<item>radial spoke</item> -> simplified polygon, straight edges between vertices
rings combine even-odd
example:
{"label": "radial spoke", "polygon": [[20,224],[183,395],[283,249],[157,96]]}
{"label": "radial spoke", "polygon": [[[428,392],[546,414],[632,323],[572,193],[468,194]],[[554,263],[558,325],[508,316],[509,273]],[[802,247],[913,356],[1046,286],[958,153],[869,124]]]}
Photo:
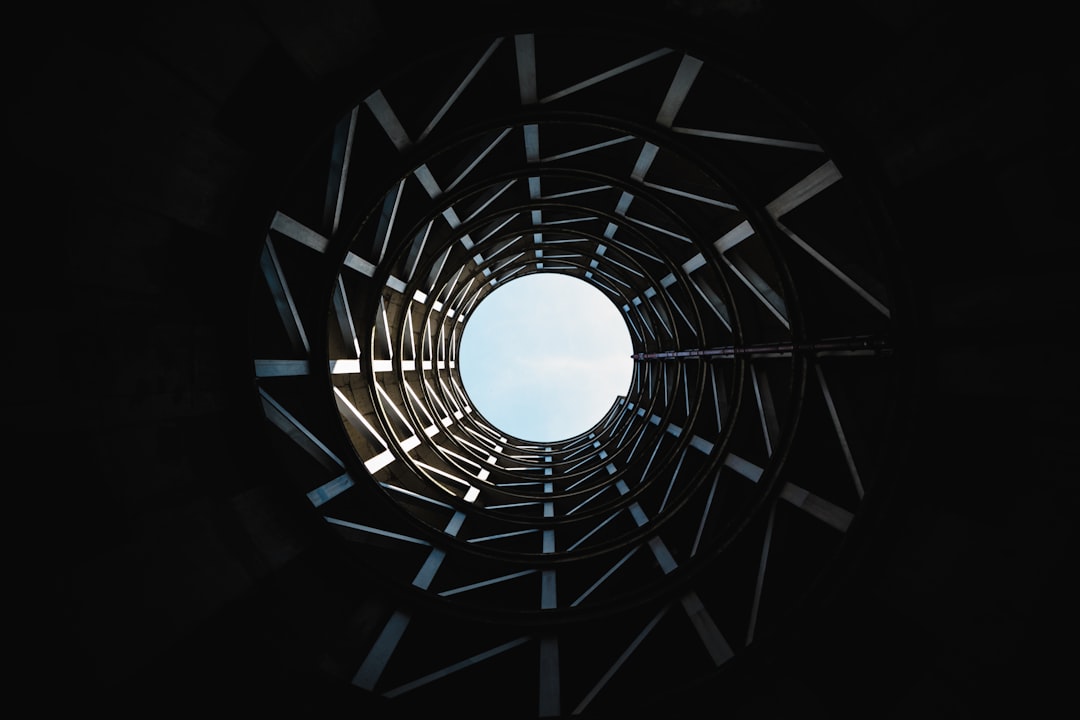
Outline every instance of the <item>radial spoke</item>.
{"label": "radial spoke", "polygon": [[359,358],[361,353],[359,340],[356,333],[351,307],[347,300],[343,281],[339,275],[333,298],[335,311],[337,316],[339,327],[346,344],[353,352],[352,357]]}
{"label": "radial spoke", "polygon": [[786,304],[781,296],[746,262],[738,257],[730,258],[722,256],[727,265],[752,293],[782,324],[786,329],[790,329]]}
{"label": "radial spoke", "polygon": [[633,69],[671,53],[672,49],[664,48],[650,53],[584,80],[564,89],[549,95],[541,99],[540,103],[547,103],[562,98]]}
{"label": "radial spoke", "polygon": [[256,377],[263,377],[301,376],[310,374],[309,360],[301,360],[260,359],[262,360],[255,360]]}
{"label": "radial spoke", "polygon": [[[396,218],[405,181],[403,178],[384,199],[375,234],[376,266],[382,262]],[[355,268],[362,272],[362,268]]]}
{"label": "radial spoke", "polygon": [[779,439],[779,423],[771,392],[768,376],[764,369],[757,364],[751,364],[751,375],[756,403],[761,423],[767,454],[771,457],[773,453],[774,443]]}
{"label": "radial spoke", "polygon": [[358,432],[365,441],[383,451],[389,447],[386,441],[355,406],[352,401],[336,386],[333,390],[336,404],[341,414],[350,426]]}
{"label": "radial spoke", "polygon": [[588,588],[577,598],[569,605],[574,608],[583,602],[597,589],[631,558],[635,555],[641,546],[634,548],[624,555],[606,571]]}
{"label": "radial spoke", "polygon": [[[289,199],[268,223],[258,280],[259,343],[253,366],[265,419],[289,437],[288,463],[306,471],[298,490],[359,560],[384,570],[395,588],[425,596],[425,601],[388,607],[354,653],[359,662],[352,684],[388,698],[444,692],[448,708],[477,690],[449,678],[490,660],[517,665],[528,698],[508,702],[507,713],[553,717],[587,712],[603,691],[717,669],[736,655],[725,633],[748,645],[768,633],[799,591],[797,584],[817,571],[855,520],[873,459],[860,453],[863,420],[877,418],[840,392],[855,390],[817,364],[820,357],[889,354],[887,278],[845,260],[875,255],[858,193],[850,193],[813,132],[759,89],[693,51],[622,43],[608,57],[590,52],[558,58],[574,35],[549,29],[430,50],[430,64],[411,65],[343,114],[295,177],[315,178],[317,187]],[[554,443],[510,437],[474,409],[459,372],[461,340],[479,305],[510,281],[539,272],[560,273],[586,282],[611,300],[631,336],[633,369],[627,387],[589,431]],[[831,462],[815,463],[793,431],[821,433],[808,414],[820,409],[833,424],[817,447]],[[654,645],[690,645],[680,665],[642,654]],[[836,360],[854,373],[891,371],[893,363]],[[807,571],[787,574],[780,539]],[[802,391],[809,363],[824,403]],[[702,121],[698,111],[723,106],[726,120]],[[807,340],[823,327],[849,337]],[[472,633],[473,640],[456,646],[447,639]],[[707,562],[708,583],[691,571]],[[434,627],[433,637],[404,637]],[[328,389],[313,402],[302,395]]]}
{"label": "radial spoke", "polygon": [[684,55],[673,79],[656,119],[657,124],[667,127],[671,127],[683,103],[688,95],[703,64],[702,61],[689,55]]}
{"label": "radial spoke", "polygon": [[784,148],[814,152],[824,152],[823,148],[815,143],[795,141],[772,138],[743,134],[682,127],[672,127],[673,132],[701,137]]}
{"label": "radial spoke", "polygon": [[323,222],[324,226],[330,229],[331,234],[335,234],[339,227],[353,144],[359,108],[358,106],[339,122],[335,130],[333,147],[331,153],[331,167],[329,173]]}
{"label": "radial spoke", "polygon": [[665,185],[649,182],[643,182],[643,186],[670,194],[689,199],[706,204],[732,210],[739,210],[736,205],[712,198],[689,192]]}
{"label": "radial spoke", "polygon": [[573,715],[581,715],[613,677],[622,667],[633,653],[641,644],[644,640],[655,628],[660,621],[667,613],[669,606],[665,605],[644,627],[635,637],[630,644],[620,655],[615,662],[601,677],[597,683],[586,695],[573,711]]}
{"label": "radial spoke", "polygon": [[611,140],[596,143],[542,158],[542,162],[551,162],[557,160],[561,160],[599,150],[630,141],[636,138],[631,135],[623,135]]}
{"label": "radial spoke", "polygon": [[264,412],[269,420],[286,434],[291,440],[302,448],[329,470],[339,471],[345,469],[345,464],[319,439],[279,403],[268,394],[265,389],[260,388],[259,392],[262,399]]}
{"label": "radial spoke", "polygon": [[692,556],[696,555],[709,517],[718,484],[719,475],[716,475],[713,480],[708,495],[701,513],[701,517],[690,553]]}
{"label": "radial spoke", "polygon": [[748,220],[744,220],[734,228],[715,241],[714,245],[720,253],[724,253],[742,241],[754,234],[754,229]]}
{"label": "radial spoke", "polygon": [[310,347],[305,330],[280,262],[271,239],[267,236],[261,259],[262,270],[284,328],[294,349],[309,355]]}
{"label": "radial spoke", "polygon": [[525,636],[515,639],[456,663],[383,693],[385,697],[392,698],[402,695],[408,692],[441,679],[462,670],[497,656],[522,645],[529,641],[529,637]]}
{"label": "radial spoke", "polygon": [[864,491],[860,476],[857,468],[837,411],[820,365],[814,364],[815,373],[824,397],[833,425],[835,429],[859,498],[864,497]]}
{"label": "radial spoke", "polygon": [[846,531],[853,519],[853,513],[826,500],[788,481],[783,487],[780,496],[785,500],[816,518],[842,532]]}
{"label": "radial spoke", "polygon": [[321,253],[325,252],[329,244],[329,240],[324,236],[281,212],[277,212],[272,221],[270,228],[304,245]]}
{"label": "radial spoke", "polygon": [[375,527],[327,516],[323,519],[332,524],[358,531],[365,534],[376,536],[399,541],[404,543],[425,546],[430,546],[429,542],[423,539],[390,531]]}
{"label": "radial spoke", "polygon": [[515,36],[515,46],[520,97],[522,105],[532,105],[538,103],[535,57],[535,42],[534,35],[530,33]]}
{"label": "radial spoke", "polygon": [[719,666],[731,659],[734,655],[733,650],[718,628],[699,597],[696,593],[692,592],[681,597],[681,603],[697,633],[715,665]]}
{"label": "radial spoke", "polygon": [[557,635],[545,635],[540,638],[539,707],[539,717],[557,717],[561,715],[561,698],[559,654],[559,643]]}
{"label": "radial spoke", "polygon": [[315,489],[307,493],[307,497],[314,507],[320,506],[354,486],[355,484],[351,476],[347,472]]}
{"label": "radial spoke", "polygon": [[446,590],[440,592],[439,595],[443,597],[447,597],[498,584],[537,573],[538,571],[534,569],[530,569],[508,574],[482,581]]}
{"label": "radial spoke", "polygon": [[758,572],[756,577],[753,597],[748,626],[746,641],[748,645],[753,642],[760,609],[760,603],[763,590],[765,576],[773,534],[776,507],[775,502],[770,506],[765,530],[759,564]]}
{"label": "radial spoke", "polygon": [[841,175],[832,160],[822,165],[772,201],[765,207],[773,218],[779,218],[809,200],[841,179]]}
{"label": "radial spoke", "polygon": [[377,90],[366,98],[364,102],[371,111],[391,141],[397,149],[403,151],[411,147],[412,142],[397,116],[392,109],[381,90]]}
{"label": "radial spoke", "polygon": [[453,105],[468,86],[473,81],[480,70],[490,58],[502,41],[502,38],[498,38],[490,44],[481,57],[471,69],[466,76],[418,137],[417,142],[421,142],[433,131],[435,127]]}
{"label": "radial spoke", "polygon": [[764,469],[735,454],[729,453],[724,460],[725,465],[753,482],[757,483],[764,472]]}
{"label": "radial spoke", "polygon": [[351,683],[366,690],[373,690],[397,648],[411,620],[411,615],[403,611],[399,610],[394,612],[381,631],[379,636],[355,674]]}
{"label": "radial spoke", "polygon": [[777,222],[777,226],[798,246],[805,251],[831,273],[854,291],[867,302],[886,317],[890,317],[890,310],[886,305],[818,251],[782,223]]}

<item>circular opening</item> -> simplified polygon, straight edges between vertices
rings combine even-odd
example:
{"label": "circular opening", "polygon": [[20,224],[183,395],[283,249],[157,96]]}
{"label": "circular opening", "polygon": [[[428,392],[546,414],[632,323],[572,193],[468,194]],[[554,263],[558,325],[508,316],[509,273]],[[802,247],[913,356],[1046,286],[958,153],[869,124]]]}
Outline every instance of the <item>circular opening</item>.
{"label": "circular opening", "polygon": [[465,324],[459,351],[459,366],[462,383],[476,409],[495,427],[515,437],[532,441],[554,441],[573,437],[593,427],[628,390],[633,372],[632,345],[626,321],[612,301],[595,287],[579,279],[555,273],[538,273],[512,280],[494,290],[475,307]]}

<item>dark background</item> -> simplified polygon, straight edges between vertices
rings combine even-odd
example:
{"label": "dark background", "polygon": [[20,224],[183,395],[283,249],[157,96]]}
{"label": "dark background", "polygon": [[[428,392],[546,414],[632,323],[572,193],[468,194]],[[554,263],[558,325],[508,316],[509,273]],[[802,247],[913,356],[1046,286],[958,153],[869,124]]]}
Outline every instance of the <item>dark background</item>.
{"label": "dark background", "polygon": [[[155,715],[200,710],[379,713],[379,705],[325,679],[319,668],[321,648],[331,643],[343,596],[306,519],[286,496],[261,428],[246,342],[247,298],[264,232],[281,183],[311,135],[343,98],[342,78],[377,76],[400,50],[511,14],[504,3],[468,3],[431,9],[425,3],[333,0],[194,2],[21,7],[4,18],[6,208],[3,221],[4,514],[9,520],[6,633],[12,688],[32,703]],[[1077,480],[1075,337],[1076,329],[1077,63],[1072,26],[1050,3],[688,1],[643,3],[545,3],[514,11],[560,22],[630,15],[709,38],[751,70],[804,96],[879,178],[906,257],[916,306],[922,360],[903,480],[858,573],[820,608],[822,621],[793,633],[791,643],[733,686],[702,688],[668,716],[687,716],[692,702],[737,717],[978,717],[993,710],[1030,716],[1074,710]]]}

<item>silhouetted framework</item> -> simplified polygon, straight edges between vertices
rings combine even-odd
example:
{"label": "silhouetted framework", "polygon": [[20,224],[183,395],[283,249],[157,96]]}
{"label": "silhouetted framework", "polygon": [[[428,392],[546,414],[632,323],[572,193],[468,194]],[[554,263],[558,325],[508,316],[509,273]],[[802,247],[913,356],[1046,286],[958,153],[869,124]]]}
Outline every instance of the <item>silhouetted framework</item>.
{"label": "silhouetted framework", "polygon": [[[697,48],[673,47],[647,34],[540,31],[468,38],[393,74],[343,114],[326,145],[313,152],[269,224],[262,259],[262,291],[254,308],[273,331],[255,340],[255,369],[265,414],[281,441],[304,451],[295,486],[362,564],[403,594],[350,649],[355,685],[389,699],[462,702],[474,691],[462,675],[494,672],[516,697],[507,714],[546,717],[622,708],[628,697],[607,688],[629,681],[658,694],[712,675],[782,619],[834,558],[879,483],[901,376],[893,342],[904,299],[891,282],[891,239],[856,181],[810,126],[773,96]],[[506,435],[472,407],[457,368],[459,340],[472,310],[499,284],[533,273],[562,273],[592,284],[622,310],[636,350],[632,387],[591,430],[560,442],[538,443]],[[657,638],[694,649],[674,656],[648,647]],[[436,650],[424,636],[431,623],[451,624]]]}
{"label": "silhouetted framework", "polygon": [[[413,2],[409,0],[191,0],[181,3],[17,3],[5,12],[4,378],[5,527],[13,527],[4,566],[10,711],[46,716],[528,720],[539,718],[698,720],[1055,717],[1075,706],[1077,454],[1076,290],[1077,62],[1069,4],[893,0],[588,0]],[[550,444],[509,436],[474,407],[459,375],[459,342],[474,310],[504,284],[532,273],[561,273],[593,285],[623,315],[633,346],[633,381],[592,429]]]}

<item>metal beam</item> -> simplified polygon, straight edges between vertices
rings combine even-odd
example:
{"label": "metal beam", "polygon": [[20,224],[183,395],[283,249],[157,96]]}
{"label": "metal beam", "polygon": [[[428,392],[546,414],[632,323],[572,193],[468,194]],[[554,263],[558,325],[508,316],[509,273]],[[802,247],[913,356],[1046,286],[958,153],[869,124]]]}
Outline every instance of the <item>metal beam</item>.
{"label": "metal beam", "polygon": [[376,265],[350,251],[347,254],[343,264],[360,273],[368,277],[373,277],[376,269]]}
{"label": "metal beam", "polygon": [[790,324],[787,316],[786,305],[782,297],[742,258],[736,256],[730,257],[721,254],[721,258],[738,278],[750,289],[752,293],[780,322],[786,329],[790,329]]}
{"label": "metal beam", "polygon": [[417,688],[443,678],[449,675],[472,666],[525,644],[531,639],[527,636],[515,639],[456,663],[383,693],[384,697],[391,698],[397,697]]}
{"label": "metal beam", "polygon": [[725,457],[723,462],[725,466],[730,468],[753,482],[757,483],[764,472],[763,468],[760,467],[743,458],[732,453],[728,453]]}
{"label": "metal beam", "polygon": [[737,211],[739,209],[736,205],[715,199],[681,190],[668,186],[650,182],[644,181],[641,183],[649,188],[710,205]]}
{"label": "metal beam", "polygon": [[540,103],[547,103],[564,97],[601,82],[624,73],[673,52],[670,48],[662,48],[611,69],[588,78],[564,89],[551,94],[541,99]]}
{"label": "metal beam", "polygon": [[853,513],[809,492],[805,489],[788,482],[782,488],[780,497],[816,518],[842,532],[846,532],[853,519]]}
{"label": "metal beam", "polygon": [[260,257],[261,268],[286,333],[294,349],[309,355],[310,346],[298,311],[270,236],[267,235],[263,252]]}
{"label": "metal beam", "polygon": [[392,332],[387,315],[385,299],[380,295],[378,309],[376,313],[371,349],[373,360],[392,360],[394,356]]}
{"label": "metal beam", "polygon": [[365,441],[381,450],[386,450],[389,446],[386,441],[340,389],[336,385],[333,389],[335,401],[340,414],[352,428],[359,432]]}
{"label": "metal beam", "polygon": [[829,160],[780,195],[767,205],[766,209],[774,219],[778,218],[794,209],[829,187],[842,178],[833,161]]}
{"label": "metal beam", "polygon": [[614,139],[578,148],[542,158],[543,163],[563,159],[591,152],[635,139],[635,136],[629,135],[625,135]]}
{"label": "metal beam", "polygon": [[[567,551],[573,551],[583,544],[586,540],[613,520],[619,515],[621,511],[617,511],[610,515],[585,535],[569,547]],[[636,548],[630,552],[635,552],[637,548]]]}
{"label": "metal beam", "polygon": [[324,253],[329,244],[329,240],[321,234],[279,211],[275,215],[271,223],[271,229],[280,233],[320,253]]}
{"label": "metal beam", "polygon": [[691,349],[634,353],[631,357],[636,360],[678,360],[692,358],[714,358],[718,359],[737,356],[764,357],[789,356],[796,353],[815,355],[862,352],[873,354],[890,354],[891,348],[888,339],[867,335],[824,339],[802,343],[788,342],[762,343],[747,345],[734,345],[703,349]]}
{"label": "metal beam", "polygon": [[757,577],[755,582],[755,586],[746,640],[748,646],[753,640],[760,609],[760,604],[774,526],[776,505],[774,501],[770,507],[765,530]]}
{"label": "metal beam", "polygon": [[355,530],[368,534],[395,540],[406,543],[430,547],[431,543],[423,539],[401,534],[375,527],[352,522],[338,518],[324,516],[324,520],[329,523]]}
{"label": "metal beam", "polygon": [[520,96],[522,105],[532,105],[538,103],[535,55],[535,38],[532,33],[515,35],[515,41],[516,63],[517,67]]}
{"label": "metal beam", "polygon": [[443,591],[437,594],[443,597],[447,597],[485,587],[505,582],[529,575],[535,574],[539,571],[535,569],[529,569],[522,571],[516,572],[467,585]]}
{"label": "metal beam", "polygon": [[350,345],[353,352],[353,358],[359,358],[361,353],[360,346],[352,316],[351,305],[347,300],[342,277],[339,274],[333,295],[333,302],[339,327],[346,345]]}
{"label": "metal beam", "polygon": [[479,537],[471,538],[466,542],[471,544],[487,542],[511,537],[515,537],[542,532],[539,528],[529,528],[529,529],[514,531]]}
{"label": "metal beam", "polygon": [[412,142],[403,126],[380,89],[376,91],[364,99],[364,103],[369,108],[394,145],[399,151],[403,151],[411,147]]}
{"label": "metal beam", "polygon": [[814,143],[794,141],[742,134],[681,127],[672,127],[673,132],[701,137],[747,143],[814,152],[825,152],[820,145]]}
{"label": "metal beam", "polygon": [[847,464],[850,472],[859,498],[863,498],[864,490],[859,473],[832,397],[820,365],[815,363],[814,366],[816,375],[826,403],[831,420],[835,429]]}
{"label": "metal beam", "polygon": [[719,474],[715,475],[712,483],[704,506],[702,512],[698,527],[690,553],[691,556],[696,556],[709,515],[715,495],[718,484]]}
{"label": "metal beam", "polygon": [[704,62],[689,55],[684,55],[669,88],[656,119],[657,123],[665,127],[671,127],[678,112],[686,99]]}
{"label": "metal beam", "polygon": [[355,374],[361,372],[360,359],[333,359],[328,362],[330,372],[333,374]]}
{"label": "metal beam", "polygon": [[705,301],[708,306],[718,318],[729,332],[732,330],[732,326],[727,306],[715,291],[707,284],[703,285],[697,282],[696,278],[690,277],[692,287]]}
{"label": "metal beam", "polygon": [[[540,605],[541,609],[553,609],[557,607],[557,579],[555,570],[543,570],[541,576],[541,601]],[[552,531],[545,531],[545,539],[549,536],[546,534]]]}
{"label": "metal beam", "polygon": [[307,497],[314,507],[318,507],[354,486],[354,482],[352,478],[348,473],[344,473],[336,478],[307,493]]}
{"label": "metal beam", "polygon": [[777,221],[776,225],[791,240],[857,294],[886,317],[891,317],[890,309],[880,300],[808,243],[781,222]]}
{"label": "metal beam", "polygon": [[757,364],[751,363],[751,377],[766,447],[767,454],[771,457],[773,452],[773,441],[779,437],[779,423],[772,397],[771,390],[765,370]]}
{"label": "metal beam", "polygon": [[416,234],[405,262],[405,282],[407,283],[411,281],[416,268],[421,258],[425,246],[429,237],[434,220],[432,219],[420,230]]}
{"label": "metal beam", "polygon": [[643,628],[616,660],[612,666],[608,669],[574,709],[571,715],[580,715],[603,689],[645,639],[655,628],[660,621],[667,613],[670,606],[664,606]]}
{"label": "metal beam", "polygon": [[643,145],[631,174],[631,179],[639,182],[643,181],[645,176],[653,163],[659,150],[659,146],[653,143],[646,141]]}
{"label": "metal beam", "polygon": [[744,220],[738,225],[728,231],[721,237],[714,242],[714,246],[722,254],[755,233],[755,230],[748,220]]}
{"label": "metal beam", "polygon": [[539,679],[539,717],[561,717],[561,696],[558,635],[545,635],[540,638]]}
{"label": "metal beam", "polygon": [[345,469],[345,464],[329,448],[282,406],[266,392],[265,388],[258,388],[262,401],[264,413],[268,420],[284,432],[292,440],[328,470],[339,472]]}
{"label": "metal beam", "polygon": [[417,142],[422,142],[431,132],[477,75],[480,70],[501,43],[503,38],[496,38],[488,47],[479,59],[470,70],[465,77],[418,137]]}
{"label": "metal beam", "polygon": [[679,475],[682,464],[687,454],[687,448],[684,448],[675,467],[667,489],[659,507],[658,512],[663,513]]}
{"label": "metal beam", "polygon": [[310,374],[309,360],[302,360],[258,359],[254,361],[256,377],[269,377],[298,376],[306,375]]}
{"label": "metal beam", "polygon": [[[462,182],[465,178],[499,143],[511,133],[512,128],[506,128],[474,158],[470,164],[449,184],[446,190],[448,192],[452,191],[456,186]],[[507,187],[517,181],[513,179],[507,183]],[[476,215],[474,212],[470,219]]]}
{"label": "metal beam", "polygon": [[335,129],[334,140],[331,153],[330,171],[328,175],[326,200],[324,208],[323,224],[332,234],[336,233],[339,227],[345,189],[347,181],[352,149],[359,109],[356,105],[348,115],[340,121]]}
{"label": "metal beam", "polygon": [[[433,547],[424,563],[414,578],[412,584],[423,590],[428,589],[446,556],[444,549]],[[466,516],[462,511],[456,511],[444,530],[447,535],[455,537],[463,524]]]}
{"label": "metal beam", "polygon": [[432,174],[427,164],[420,164],[414,171],[413,174],[421,184],[431,199],[436,199],[444,192]]}
{"label": "metal beam", "polygon": [[712,660],[714,665],[718,667],[734,657],[734,652],[718,628],[699,597],[696,593],[690,592],[681,598],[682,605]]}
{"label": "metal beam", "polygon": [[408,613],[398,610],[389,619],[359,668],[352,679],[352,684],[366,690],[373,690],[395,651],[403,635],[409,624],[411,617]]}
{"label": "metal beam", "polygon": [[540,159],[540,145],[538,124],[532,123],[523,126],[524,145],[526,153],[526,160],[530,163],[537,163]]}
{"label": "metal beam", "polygon": [[626,216],[626,219],[640,226],[648,228],[680,240],[687,243],[693,243],[692,239],[686,236],[665,228],[628,216]]}
{"label": "metal beam", "polygon": [[453,510],[453,506],[430,497],[392,484],[387,482],[379,482],[379,486],[391,492],[395,492],[409,497],[424,503],[430,504],[444,509]]}
{"label": "metal beam", "polygon": [[384,199],[374,239],[374,245],[376,261],[375,266],[381,263],[385,254],[389,237],[392,231],[405,181],[404,177]]}

